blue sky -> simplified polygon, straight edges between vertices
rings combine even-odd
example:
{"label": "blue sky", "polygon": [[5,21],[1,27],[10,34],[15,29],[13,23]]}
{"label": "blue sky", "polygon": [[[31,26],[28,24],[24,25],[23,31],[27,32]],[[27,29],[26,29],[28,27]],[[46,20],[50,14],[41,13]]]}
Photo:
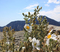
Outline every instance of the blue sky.
{"label": "blue sky", "polygon": [[4,26],[11,22],[11,21],[24,20],[23,18],[25,17],[21,14],[24,13],[28,14],[26,13],[30,11],[32,14],[35,7],[36,9],[36,6],[40,5],[38,6],[43,8],[41,9],[43,10],[41,10],[39,15],[44,15],[57,21],[60,21],[60,0],[0,0],[0,26]]}

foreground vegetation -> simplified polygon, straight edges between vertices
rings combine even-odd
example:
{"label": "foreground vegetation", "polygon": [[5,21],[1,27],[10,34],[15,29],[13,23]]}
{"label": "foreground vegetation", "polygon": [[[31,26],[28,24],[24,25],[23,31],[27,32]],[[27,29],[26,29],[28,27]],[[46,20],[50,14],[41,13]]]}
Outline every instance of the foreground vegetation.
{"label": "foreground vegetation", "polygon": [[[3,33],[4,37],[1,41],[0,39],[0,51],[5,52],[60,52],[60,42],[57,40],[59,40],[57,36],[59,35],[55,32],[53,32],[53,27],[51,27],[49,32],[48,33],[47,35],[48,26],[49,22],[48,24],[46,17],[43,19],[42,20],[42,16],[38,16],[39,12],[42,8],[42,6],[40,9],[38,5],[36,9],[35,9],[33,14],[32,15],[29,11],[28,14],[29,15],[27,15],[23,13],[22,13],[25,18],[24,17],[26,24],[24,26],[25,35],[24,33],[25,38],[23,43],[21,39],[20,44],[18,48],[15,44],[15,37],[13,36],[15,32],[13,28],[12,30],[11,27],[6,27],[3,29]],[[37,26],[35,19],[36,21],[36,16],[39,23]],[[31,19],[30,20],[30,21],[27,20]],[[8,39],[7,37],[8,35]]]}

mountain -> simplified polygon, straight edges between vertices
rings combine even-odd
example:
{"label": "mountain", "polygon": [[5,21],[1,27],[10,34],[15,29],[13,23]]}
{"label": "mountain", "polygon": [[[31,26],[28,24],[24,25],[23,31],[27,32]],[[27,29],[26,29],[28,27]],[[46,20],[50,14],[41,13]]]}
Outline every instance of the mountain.
{"label": "mountain", "polygon": [[25,21],[14,21],[10,23],[5,26],[10,27],[11,26],[13,30],[14,28],[16,32],[17,31],[23,30],[24,24],[25,26]]}
{"label": "mountain", "polygon": [[59,23],[60,25],[60,22]]}
{"label": "mountain", "polygon": [[43,16],[43,18],[46,17],[47,21],[47,23],[48,21],[50,25],[60,26],[60,23],[56,21],[53,19],[48,18],[47,16]]}
{"label": "mountain", "polygon": [[3,31],[3,28],[5,27],[0,27],[0,31]]}
{"label": "mountain", "polygon": [[[25,26],[25,21],[13,21],[6,25],[8,27],[12,26],[11,27],[11,29],[15,29],[15,31],[18,31],[23,30],[24,24]],[[0,31],[3,31],[3,28],[6,26],[2,27],[0,27]]]}
{"label": "mountain", "polygon": [[[24,24],[25,26],[25,21],[13,21],[8,24],[6,26],[9,27],[11,26],[13,30],[14,28],[16,32],[17,31],[23,30]],[[46,17],[47,21],[47,23],[48,21],[50,25],[60,26],[60,22],[58,22],[45,16],[43,16],[42,19],[45,17]],[[0,31],[3,31],[3,29],[5,26],[3,27],[0,27]],[[37,18],[36,20],[37,25],[38,23]]]}

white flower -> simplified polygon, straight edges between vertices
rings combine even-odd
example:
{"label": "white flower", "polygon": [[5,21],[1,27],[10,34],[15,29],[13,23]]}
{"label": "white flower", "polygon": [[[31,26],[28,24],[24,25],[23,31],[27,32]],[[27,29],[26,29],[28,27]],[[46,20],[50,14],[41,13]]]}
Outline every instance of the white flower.
{"label": "white flower", "polygon": [[46,42],[47,46],[49,45],[49,41],[50,39],[57,40],[57,36],[54,34],[50,35],[48,35],[47,38],[48,38]]}
{"label": "white flower", "polygon": [[11,44],[8,42],[6,42],[6,44]]}
{"label": "white flower", "polygon": [[53,30],[53,29],[49,31],[48,35],[50,35]]}
{"label": "white flower", "polygon": [[26,31],[28,31],[30,34],[32,30],[32,26],[29,26],[29,24],[25,24],[24,29],[25,27]]}
{"label": "white flower", "polygon": [[29,41],[32,42],[32,38],[30,37],[29,36]]}
{"label": "white flower", "polygon": [[25,48],[26,47],[22,47],[22,52],[24,52]]}
{"label": "white flower", "polygon": [[57,40],[57,36],[54,34],[52,34],[51,37],[51,39],[56,40]]}
{"label": "white flower", "polygon": [[33,38],[32,41],[33,50],[35,48],[38,50],[40,50],[39,44],[40,46],[40,41],[38,40],[35,39],[37,38]]}
{"label": "white flower", "polygon": [[53,29],[49,31],[50,33],[54,30]]}
{"label": "white flower", "polygon": [[49,43],[49,39],[47,39],[46,44],[48,47]]}
{"label": "white flower", "polygon": [[26,49],[24,48],[26,47],[22,47],[22,50]]}

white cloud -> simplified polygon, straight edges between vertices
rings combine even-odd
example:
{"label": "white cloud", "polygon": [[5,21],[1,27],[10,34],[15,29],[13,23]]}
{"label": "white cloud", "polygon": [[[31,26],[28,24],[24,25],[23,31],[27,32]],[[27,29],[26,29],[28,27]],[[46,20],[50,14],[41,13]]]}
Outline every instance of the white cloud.
{"label": "white cloud", "polygon": [[39,5],[40,4],[36,4],[28,6],[25,8],[23,9],[28,9],[29,10],[34,9],[34,7]]}
{"label": "white cloud", "polygon": [[44,15],[48,17],[57,21],[60,21],[60,6],[56,6],[54,9],[46,12],[47,11],[40,11],[40,14],[38,15]]}
{"label": "white cloud", "polygon": [[44,5],[49,7],[49,4],[46,4]]}
{"label": "white cloud", "polygon": [[55,13],[56,12],[60,12],[60,6],[59,5],[55,7],[57,8],[54,8]]}
{"label": "white cloud", "polygon": [[[60,5],[56,6],[53,10],[47,11],[40,11],[40,14],[38,15],[44,15],[48,17],[57,21],[60,21]],[[28,12],[23,12],[26,14],[28,14]],[[33,12],[30,13],[33,14]],[[19,14],[20,14],[20,13],[19,12]]]}
{"label": "white cloud", "polygon": [[60,2],[60,0],[59,1],[55,0],[48,0],[48,3],[52,3],[59,4]]}

